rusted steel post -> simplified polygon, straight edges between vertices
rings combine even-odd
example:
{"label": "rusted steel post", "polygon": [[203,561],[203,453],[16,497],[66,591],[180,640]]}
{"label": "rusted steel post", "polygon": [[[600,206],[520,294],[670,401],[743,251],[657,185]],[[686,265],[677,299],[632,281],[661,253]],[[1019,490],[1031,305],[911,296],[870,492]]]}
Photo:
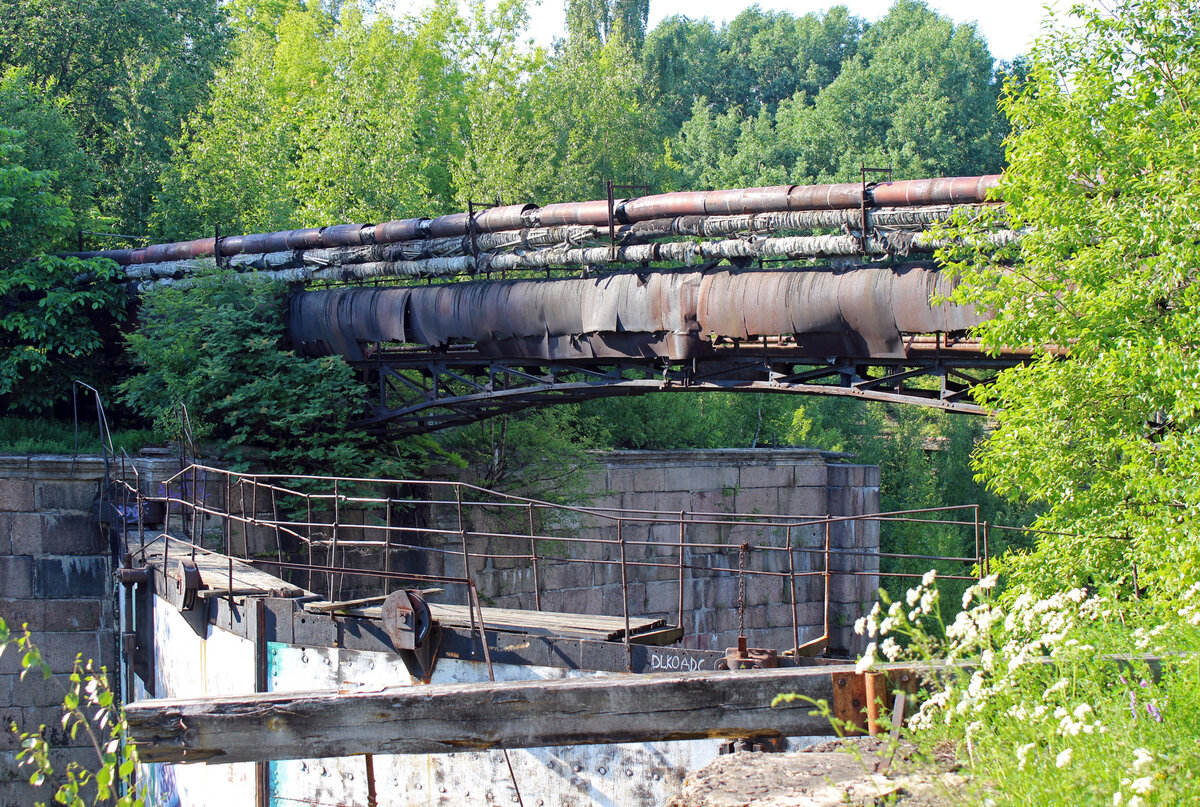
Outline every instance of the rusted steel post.
{"label": "rusted steel post", "polygon": [[306,526],[305,530],[307,538],[308,559],[307,582],[307,588],[310,592],[313,591],[313,570],[315,565],[315,561],[312,537],[313,512],[311,494],[305,492],[306,510]]}
{"label": "rusted steel post", "polygon": [[364,754],[366,773],[367,799],[367,807],[377,807],[378,803],[377,798],[376,784],[373,758],[372,754]]}
{"label": "rusted steel post", "polygon": [[830,557],[831,517],[827,512],[825,520],[824,574],[824,604],[823,608],[824,636],[828,641],[830,637],[830,574],[831,570]]}
{"label": "rusted steel post", "polygon": [[[683,629],[684,609],[684,570],[685,536],[686,531],[685,524],[686,511],[680,511],[679,526],[679,546],[678,569],[678,607],[677,626]],[[686,629],[681,636],[681,640],[686,638]]]}
{"label": "rusted steel post", "polygon": [[[260,598],[254,600],[255,637],[254,642],[255,682],[255,692],[264,693],[269,690],[269,670],[268,647],[266,636],[266,609],[264,601]],[[270,770],[270,762],[260,761],[255,763],[255,799],[256,807],[270,807],[271,799]]]}
{"label": "rusted steel post", "polygon": [[620,551],[621,579],[624,622],[624,642],[626,650],[628,671],[632,673],[632,651],[630,637],[630,620],[625,540],[623,534],[623,519],[618,519],[617,526],[617,539]]}
{"label": "rusted steel post", "polygon": [[789,564],[792,620],[794,644],[792,648],[798,652],[799,644],[799,629],[795,558],[795,552],[793,546],[793,525],[788,525],[786,534]]}
{"label": "rusted steel post", "polygon": [[[457,521],[464,567],[463,574],[464,578],[471,580],[469,554],[464,521],[462,494],[461,484],[455,483]],[[475,630],[475,617],[473,611],[471,617],[471,629]],[[482,614],[480,610],[480,629],[482,635]],[[473,581],[470,588],[475,591]],[[484,641],[484,649],[486,655],[486,641]]]}
{"label": "rusted steel post", "polygon": [[331,543],[329,551],[328,564],[329,571],[328,580],[329,601],[335,601],[340,598],[335,596],[334,585],[335,576],[333,570],[336,563],[336,555],[338,546],[340,515],[340,499],[339,480],[335,479],[333,496],[334,502],[333,521],[331,529]]}
{"label": "rusted steel post", "polygon": [[979,506],[977,504],[973,506],[974,523],[975,545],[975,555],[977,563],[977,568],[980,579],[984,576],[983,564],[979,562],[981,557],[981,535],[979,513]]}
{"label": "rusted steel post", "polygon": [[866,709],[868,733],[873,736],[877,735],[884,730],[884,726],[881,722],[881,705],[885,702],[887,693],[887,678],[885,673],[876,671],[869,671],[864,674],[865,680]]}
{"label": "rusted steel post", "polygon": [[533,587],[535,610],[541,611],[540,589],[539,560],[537,546],[537,540],[535,532],[535,523],[533,511],[534,504],[531,501],[528,505],[528,519],[533,583]]}
{"label": "rusted steel post", "polygon": [[982,564],[985,576],[990,574],[989,532],[988,521],[984,520],[982,527],[983,553]]}
{"label": "rusted steel post", "polygon": [[384,591],[385,595],[390,594],[391,590],[391,559],[392,549],[391,540],[392,536],[391,507],[391,503],[392,499],[389,492],[386,498],[385,505],[385,547],[384,568],[385,572],[384,587]]}

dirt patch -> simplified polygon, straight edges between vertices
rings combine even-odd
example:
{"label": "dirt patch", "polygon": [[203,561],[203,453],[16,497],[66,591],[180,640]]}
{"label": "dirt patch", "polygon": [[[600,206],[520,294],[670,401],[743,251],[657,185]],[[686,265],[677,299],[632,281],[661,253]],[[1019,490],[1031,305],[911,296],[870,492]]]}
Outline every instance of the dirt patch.
{"label": "dirt patch", "polygon": [[863,736],[825,742],[797,752],[783,753],[742,752],[723,756],[688,777],[682,794],[671,801],[667,807],[820,807],[844,804],[869,805],[884,803],[913,807],[943,807],[968,801],[964,778],[958,775],[952,746],[935,750],[934,759],[918,757],[915,746],[903,742],[893,750],[886,741]]}

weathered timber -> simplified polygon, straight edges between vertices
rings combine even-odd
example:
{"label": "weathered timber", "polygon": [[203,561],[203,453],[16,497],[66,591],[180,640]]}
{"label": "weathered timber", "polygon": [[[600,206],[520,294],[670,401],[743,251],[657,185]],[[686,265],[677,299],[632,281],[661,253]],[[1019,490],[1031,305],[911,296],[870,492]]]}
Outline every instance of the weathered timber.
{"label": "weathered timber", "polygon": [[728,672],[614,676],[496,683],[440,684],[358,692],[281,693],[178,700],[145,700],[126,705],[129,735],[144,762],[205,762],[224,763],[372,754],[410,754],[565,745],[698,739],[831,735],[829,720],[814,713],[810,703],[798,700],[772,708],[775,695],[791,692],[816,700],[832,698],[831,670],[854,671],[850,664],[837,667],[775,669]]}
{"label": "weathered timber", "polygon": [[[275,576],[256,568],[241,560],[198,547],[183,539],[163,535],[146,543],[145,551],[136,541],[131,542],[130,549],[136,562],[155,569],[157,574],[164,574],[173,581],[178,577],[177,562],[186,559],[195,563],[200,577],[202,591],[197,595],[206,598],[217,596],[242,596],[275,594],[286,597],[295,597],[310,593]],[[169,552],[165,544],[170,541]]]}
{"label": "weathered timber", "polygon": [[[481,607],[482,617],[486,629],[517,633],[582,638],[604,641],[621,640],[625,635],[625,621],[623,617],[604,615],[525,610],[490,607]],[[459,627],[474,626],[474,609],[467,605],[429,602],[431,617],[441,624]],[[669,628],[663,619],[634,617],[629,622],[631,641],[638,641],[637,634]],[[381,607],[369,605],[345,609],[352,615],[375,619],[382,619]],[[316,611],[322,609],[322,604],[305,606],[307,610]]]}

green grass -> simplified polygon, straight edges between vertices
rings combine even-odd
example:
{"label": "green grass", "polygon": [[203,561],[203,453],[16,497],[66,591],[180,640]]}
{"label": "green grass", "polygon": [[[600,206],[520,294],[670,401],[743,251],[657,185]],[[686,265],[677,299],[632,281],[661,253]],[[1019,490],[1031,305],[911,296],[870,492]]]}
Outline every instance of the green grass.
{"label": "green grass", "polygon": [[[73,454],[76,450],[74,423],[44,418],[16,417],[0,417],[0,453],[35,454]],[[114,448],[119,452],[122,447],[131,456],[147,445],[162,444],[166,440],[150,429],[136,429],[113,432],[112,436]],[[81,422],[79,426],[78,449],[79,454],[98,454],[102,450],[97,425],[93,422]]]}

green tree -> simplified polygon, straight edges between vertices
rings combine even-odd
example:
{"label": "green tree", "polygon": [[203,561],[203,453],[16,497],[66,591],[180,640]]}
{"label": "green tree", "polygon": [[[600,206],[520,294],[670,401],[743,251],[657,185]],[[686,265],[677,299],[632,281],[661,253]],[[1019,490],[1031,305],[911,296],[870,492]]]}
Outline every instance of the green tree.
{"label": "green tree", "polygon": [[404,473],[405,448],[382,445],[352,427],[366,411],[365,390],[341,357],[302,358],[283,347],[283,284],[239,282],[225,271],[199,277],[191,288],[159,287],[143,294],[138,330],[128,336],[128,349],[137,372],[121,384],[125,402],[168,434],[179,433],[178,406],[186,406],[195,438],[211,441],[243,464],[263,459],[274,472],[354,476],[371,471],[386,476]]}
{"label": "green tree", "polygon": [[646,29],[650,0],[566,0],[566,18],[569,41],[571,45],[604,44],[617,39],[634,50],[640,48],[646,36]]}
{"label": "green tree", "polygon": [[227,38],[222,5],[218,0],[25,0],[6,4],[0,19],[0,68],[21,67],[32,85],[60,101],[99,166],[100,211],[122,232],[143,232],[157,179],[170,153],[169,137],[176,135],[181,120],[204,98],[214,66],[222,59]]}
{"label": "green tree", "polygon": [[480,90],[469,111],[470,136],[464,155],[455,168],[455,182],[463,198],[487,199],[497,195],[510,200],[557,201],[603,197],[606,177],[621,182],[654,182],[661,163],[660,123],[656,111],[641,98],[639,69],[625,42],[615,39],[602,46],[596,43],[572,44],[551,58],[534,55],[523,66]]}
{"label": "green tree", "polygon": [[[75,143],[69,126],[55,108],[40,102],[19,76],[9,74],[0,83],[0,109],[29,131],[0,128],[0,401],[7,409],[46,410],[69,396],[74,378],[84,378],[97,383],[105,370],[100,350],[114,339],[113,326],[125,317],[125,290],[116,283],[116,267],[107,260],[84,261],[54,257],[46,253],[62,245],[75,220],[70,202],[87,207],[87,182],[77,171],[88,163]],[[51,161],[62,161],[68,180],[44,166]]]}
{"label": "green tree", "polygon": [[[956,25],[915,0],[899,0],[882,20],[869,26],[832,81],[781,79],[777,85],[797,87],[773,109],[765,95],[757,108],[698,111],[683,127],[676,155],[700,185],[724,185],[846,180],[857,177],[860,164],[895,167],[897,177],[977,174],[1000,170],[1004,124],[995,106],[1001,87],[988,49],[972,25]],[[831,33],[823,28],[813,33],[824,37],[826,58],[812,61],[806,75],[827,79],[835,55],[850,51],[852,23],[839,21]],[[843,31],[843,41],[833,35]]]}
{"label": "green tree", "polygon": [[977,332],[988,348],[1033,347],[1039,355],[1031,364],[1005,372],[983,400],[995,411],[996,424],[978,466],[997,492],[1028,497],[1048,508],[1042,525],[1090,537],[1045,536],[1034,555],[1014,560],[1012,570],[1022,581],[1056,590],[1076,582],[1130,581],[1135,563],[1144,583],[1168,592],[1197,577],[1200,555],[1200,490],[1195,469],[1200,465],[1200,287],[1195,283],[1200,251],[1193,224],[1200,214],[1200,189],[1193,175],[1200,148],[1200,48],[1196,48],[1197,9],[1193,3],[1173,0],[1128,0],[1110,13],[1082,11],[1084,25],[1074,29],[1059,25],[1036,46],[1028,80],[1011,86],[1003,105],[1015,128],[1007,144],[1008,165],[1001,188],[1011,224],[1024,232],[1018,254],[984,252],[947,256],[963,273],[958,297],[996,312]]}
{"label": "green tree", "polygon": [[345,5],[336,17],[319,4],[304,5],[294,0],[260,7],[246,7],[235,17],[238,33],[231,62],[217,73],[210,102],[186,122],[170,166],[162,177],[163,190],[155,214],[155,228],[166,237],[196,237],[218,224],[227,232],[246,232],[353,221],[379,221],[406,215],[426,215],[452,206],[450,167],[461,149],[467,63],[456,54],[470,50],[469,26],[451,3],[439,2],[422,17],[396,21],[383,15],[369,21],[355,5]]}

